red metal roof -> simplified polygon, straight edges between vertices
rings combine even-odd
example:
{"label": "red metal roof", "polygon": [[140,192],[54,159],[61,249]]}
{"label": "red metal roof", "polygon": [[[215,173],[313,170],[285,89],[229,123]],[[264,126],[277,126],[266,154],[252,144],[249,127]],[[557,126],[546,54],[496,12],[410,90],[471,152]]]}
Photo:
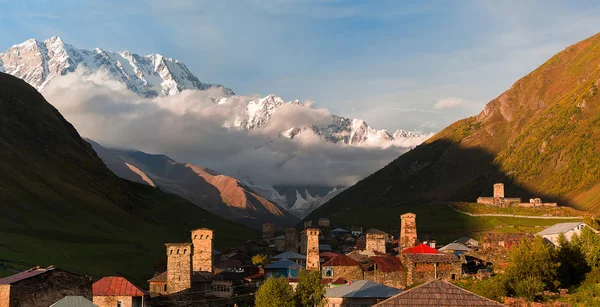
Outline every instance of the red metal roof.
{"label": "red metal roof", "polygon": [[353,259],[345,255],[338,255],[330,260],[323,264],[323,266],[360,266],[360,263]]}
{"label": "red metal roof", "polygon": [[411,248],[406,249],[402,252],[405,254],[435,254],[439,253],[437,249],[431,247],[425,244],[420,244],[416,246]]}
{"label": "red metal roof", "polygon": [[55,268],[51,266],[47,268],[43,268],[35,267],[26,271],[22,272],[3,278],[0,279],[0,284],[10,284],[29,278],[45,273],[54,269]]}
{"label": "red metal roof", "polygon": [[378,256],[370,257],[370,263],[376,265],[377,271],[386,272],[395,272],[404,270],[401,260],[397,257],[387,255],[385,256]]}
{"label": "red metal roof", "polygon": [[98,281],[93,284],[92,288],[93,296],[129,296],[136,297],[148,295],[146,291],[136,286],[123,277],[104,277]]}

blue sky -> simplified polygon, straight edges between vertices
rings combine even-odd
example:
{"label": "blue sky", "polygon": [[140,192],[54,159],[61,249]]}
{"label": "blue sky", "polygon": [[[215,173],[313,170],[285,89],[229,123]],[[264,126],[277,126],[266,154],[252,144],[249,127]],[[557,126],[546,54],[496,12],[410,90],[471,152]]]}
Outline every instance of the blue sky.
{"label": "blue sky", "polygon": [[0,0],[0,51],[32,37],[42,40],[54,35],[79,48],[99,47],[115,51],[127,49],[138,54],[157,53],[181,60],[203,81],[225,84],[239,94],[276,94],[288,99],[310,100],[338,114],[363,118],[374,127],[394,130],[398,128],[436,131],[458,119],[478,113],[486,103],[510,87],[512,83],[567,46],[600,31],[600,9],[594,1],[389,1],[294,0],[142,1],[10,1]]}

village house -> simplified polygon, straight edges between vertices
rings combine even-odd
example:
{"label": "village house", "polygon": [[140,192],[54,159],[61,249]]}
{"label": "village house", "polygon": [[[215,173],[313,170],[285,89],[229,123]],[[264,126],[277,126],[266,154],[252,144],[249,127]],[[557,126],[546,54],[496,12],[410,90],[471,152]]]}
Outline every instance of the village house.
{"label": "village house", "polygon": [[365,251],[370,252],[375,252],[386,253],[386,240],[388,236],[387,233],[384,232],[375,228],[372,228],[366,232],[366,242]]}
{"label": "village house", "polygon": [[412,306],[453,306],[460,307],[483,306],[504,306],[499,303],[475,294],[443,280],[433,280],[403,292],[392,297],[372,306],[374,307],[389,307]]}
{"label": "village house", "polygon": [[406,271],[399,257],[388,255],[378,255],[369,258],[364,272],[364,279],[379,283],[391,287],[399,289],[404,289],[406,286],[406,280],[407,276]]}
{"label": "village house", "polygon": [[358,281],[352,281],[347,284],[327,289],[325,296],[328,307],[355,306],[372,306],[372,305],[385,300],[401,292],[401,290],[390,287],[368,280],[362,280]]}
{"label": "village house", "polygon": [[412,248],[407,249],[403,251],[401,256],[403,260],[402,262],[407,270],[407,285],[412,285],[413,283],[430,281],[434,279],[455,280],[462,276],[462,263],[461,259],[451,254],[443,253],[439,253],[439,251],[424,244],[420,244]]}
{"label": "village house", "polygon": [[360,263],[353,259],[345,255],[338,255],[332,259],[322,265],[322,274],[324,278],[331,278],[335,279],[339,278],[343,278],[346,280],[359,280],[363,279],[363,269]]}
{"label": "village house", "polygon": [[99,307],[98,305],[94,304],[89,300],[86,298],[82,296],[65,296],[65,297],[61,299],[55,303],[49,306],[50,307]]}
{"label": "village house", "polygon": [[331,231],[332,235],[333,236],[335,237],[347,234],[349,231],[345,229],[341,228],[337,228]]}
{"label": "village house", "polygon": [[479,242],[476,240],[470,237],[466,236],[464,236],[452,242],[462,244],[472,249],[477,249],[479,246]]}
{"label": "village house", "polygon": [[294,278],[298,278],[299,272],[303,267],[294,262],[288,259],[282,259],[270,264],[264,267],[264,275],[267,277],[275,277]]}
{"label": "village house", "polygon": [[35,267],[26,271],[22,272],[0,279],[0,307],[46,307],[55,303],[66,296],[81,296],[87,299],[92,299],[92,282],[90,277],[85,276],[73,273],[50,266],[46,268]]}
{"label": "village house", "polygon": [[586,224],[582,222],[569,222],[567,223],[560,223],[556,224],[537,233],[535,235],[542,237],[556,246],[560,246],[559,241],[560,234],[564,235],[565,239],[570,242],[575,235],[579,236],[584,228],[588,228],[596,232],[598,232]]}
{"label": "village house", "polygon": [[453,242],[446,245],[438,249],[438,251],[448,253],[454,254],[457,257],[461,255],[469,252],[472,251],[471,249],[466,246],[462,244]]}
{"label": "village house", "polygon": [[275,261],[277,261],[283,259],[287,259],[292,261],[303,267],[305,266],[306,258],[306,256],[298,253],[292,252],[284,252],[279,254],[272,257],[271,259]]}
{"label": "village house", "polygon": [[93,303],[100,307],[145,307],[149,306],[149,293],[146,291],[138,287],[123,277],[116,277],[105,277],[94,283],[92,287]]}
{"label": "village house", "polygon": [[362,227],[352,227],[351,230],[351,234],[356,237],[358,237],[362,236],[363,232]]}
{"label": "village house", "polygon": [[279,252],[283,252],[285,249],[285,244],[286,240],[285,239],[285,235],[282,235],[275,237],[269,241],[271,241],[271,244],[275,250]]}

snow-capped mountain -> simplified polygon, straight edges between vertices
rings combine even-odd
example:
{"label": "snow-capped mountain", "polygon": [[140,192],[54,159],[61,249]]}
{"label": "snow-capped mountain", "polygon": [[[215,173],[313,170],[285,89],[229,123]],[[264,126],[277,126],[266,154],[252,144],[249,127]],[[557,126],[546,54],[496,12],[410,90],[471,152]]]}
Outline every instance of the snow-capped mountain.
{"label": "snow-capped mountain", "polygon": [[[329,121],[324,124],[319,124],[297,127],[292,127],[280,133],[280,136],[292,139],[303,133],[312,133],[331,143],[341,143],[349,145],[376,146],[382,147],[395,145],[407,147],[415,146],[427,139],[430,135],[400,129],[394,132],[393,134],[384,129],[378,130],[371,127],[363,120],[343,117],[335,115],[331,115]],[[287,104],[293,104],[310,108],[310,106],[302,104],[297,100],[287,102],[281,97],[272,94],[265,97],[252,100],[248,102],[244,112],[240,112],[230,121],[225,123],[225,127],[251,130],[265,126],[268,123],[275,112]],[[226,104],[232,97],[217,98],[215,102],[221,105]]]}
{"label": "snow-capped mountain", "polygon": [[203,90],[216,87],[223,89],[224,96],[233,95],[231,90],[220,85],[200,82],[188,69],[182,62],[158,54],[140,55],[128,51],[112,52],[97,48],[90,50],[76,48],[69,44],[65,43],[56,35],[42,42],[32,39],[11,47],[5,52],[0,54],[0,72],[4,72],[23,79],[40,91],[54,78],[74,71],[78,66],[85,66],[91,73],[104,68],[112,77],[125,83],[129,89],[145,97],[175,95],[186,89],[194,89]]}

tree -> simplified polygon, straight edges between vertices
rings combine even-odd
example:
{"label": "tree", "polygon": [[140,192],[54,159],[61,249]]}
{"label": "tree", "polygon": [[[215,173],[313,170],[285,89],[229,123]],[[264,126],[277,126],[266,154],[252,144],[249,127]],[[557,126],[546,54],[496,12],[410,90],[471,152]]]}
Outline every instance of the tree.
{"label": "tree", "polygon": [[562,287],[568,287],[577,285],[583,281],[585,275],[591,269],[587,262],[583,248],[581,239],[576,235],[572,237],[569,242],[563,234],[560,234],[558,242],[559,242],[560,247],[557,253],[557,259],[560,264],[557,272],[558,278]]}
{"label": "tree", "polygon": [[317,271],[310,271],[302,270],[299,275],[299,282],[296,291],[295,295],[297,303],[302,306],[324,306],[324,297],[326,290],[325,286],[322,283],[321,272]]}
{"label": "tree", "polygon": [[554,247],[544,242],[542,238],[537,237],[532,241],[524,238],[519,245],[511,249],[509,255],[509,265],[506,271],[506,275],[509,290],[518,296],[524,296],[532,300],[535,294],[546,288],[553,290],[559,285],[556,280],[557,270],[560,265],[557,261],[556,254]]}
{"label": "tree", "polygon": [[281,277],[273,278],[275,277],[268,277],[257,291],[255,297],[255,307],[295,307],[294,293],[291,287],[285,278]]}
{"label": "tree", "polygon": [[592,268],[600,267],[600,237],[592,230],[587,227],[584,227],[581,233],[580,237],[582,246],[582,250],[585,255],[586,260],[589,266]]}
{"label": "tree", "polygon": [[265,266],[268,265],[269,261],[269,259],[266,255],[258,254],[254,256],[251,258],[253,265],[261,266]]}

